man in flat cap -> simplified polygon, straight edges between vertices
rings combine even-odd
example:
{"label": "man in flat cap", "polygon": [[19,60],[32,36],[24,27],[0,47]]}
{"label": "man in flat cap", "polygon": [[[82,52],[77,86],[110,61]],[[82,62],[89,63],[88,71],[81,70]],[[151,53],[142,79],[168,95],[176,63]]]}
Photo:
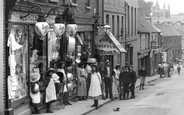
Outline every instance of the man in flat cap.
{"label": "man in flat cap", "polygon": [[130,75],[129,73],[130,80],[130,84],[131,98],[130,96],[131,99],[135,98],[135,84],[137,80],[136,73],[133,69],[133,66],[131,65],[130,64],[129,69]]}
{"label": "man in flat cap", "polygon": [[104,68],[104,72],[105,78],[104,76],[105,87],[105,91],[106,97],[107,99],[109,95],[111,99],[113,99],[112,92],[112,68],[110,66],[110,61],[108,60],[107,59],[106,64]]}

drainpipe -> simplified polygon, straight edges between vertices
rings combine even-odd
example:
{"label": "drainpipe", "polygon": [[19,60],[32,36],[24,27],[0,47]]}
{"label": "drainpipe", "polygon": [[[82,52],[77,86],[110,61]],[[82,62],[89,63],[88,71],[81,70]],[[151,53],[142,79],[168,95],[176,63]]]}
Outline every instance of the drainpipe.
{"label": "drainpipe", "polygon": [[127,59],[128,52],[127,49],[127,8],[128,4],[125,0],[125,48],[127,52],[125,54],[125,62],[129,61]]}

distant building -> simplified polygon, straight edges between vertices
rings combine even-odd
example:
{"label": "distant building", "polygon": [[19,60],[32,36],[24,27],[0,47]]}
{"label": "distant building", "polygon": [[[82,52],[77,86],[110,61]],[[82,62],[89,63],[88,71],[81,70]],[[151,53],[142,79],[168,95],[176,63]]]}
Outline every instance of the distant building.
{"label": "distant building", "polygon": [[162,48],[163,58],[163,62],[177,62],[179,58],[180,60],[182,56],[181,54],[182,44],[182,36],[172,25],[164,24],[155,24],[156,28],[158,28],[160,31],[161,29],[162,44],[163,42],[162,46],[163,50]]}
{"label": "distant building", "polygon": [[158,23],[164,23],[170,21],[170,6],[168,3],[168,7],[166,10],[165,2],[163,8],[164,9],[161,9],[159,4],[158,1],[157,1],[154,7],[153,5],[151,8],[151,19],[150,19],[152,23],[155,23],[153,24]]}

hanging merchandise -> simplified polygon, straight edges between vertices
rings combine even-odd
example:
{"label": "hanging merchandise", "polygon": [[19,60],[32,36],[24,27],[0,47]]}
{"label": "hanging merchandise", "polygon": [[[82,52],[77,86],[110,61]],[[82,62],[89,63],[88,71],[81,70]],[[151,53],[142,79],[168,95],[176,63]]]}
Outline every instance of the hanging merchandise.
{"label": "hanging merchandise", "polygon": [[18,86],[18,82],[16,76],[8,76],[8,91],[9,99],[13,99],[18,98],[17,88]]}
{"label": "hanging merchandise", "polygon": [[75,50],[75,38],[72,36],[67,37],[69,38],[68,41],[68,52],[74,52]]}
{"label": "hanging merchandise", "polygon": [[12,34],[10,34],[8,38],[8,42],[7,46],[11,47],[10,48],[10,53],[12,53],[14,51],[22,48],[22,45],[19,45],[15,40],[15,36]]}

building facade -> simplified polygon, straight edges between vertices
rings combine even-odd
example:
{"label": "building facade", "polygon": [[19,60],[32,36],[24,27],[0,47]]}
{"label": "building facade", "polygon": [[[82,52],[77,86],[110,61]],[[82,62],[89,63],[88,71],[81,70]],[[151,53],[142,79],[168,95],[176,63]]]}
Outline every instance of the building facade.
{"label": "building facade", "polygon": [[[94,29],[97,24],[99,15],[101,11],[99,9],[99,5],[102,4],[102,1],[84,0],[74,0],[70,1],[62,0],[15,0],[11,1],[6,0],[6,7],[5,28],[4,32],[5,34],[2,49],[5,49],[4,55],[4,69],[6,74],[1,76],[4,76],[5,90],[4,94],[6,98],[5,99],[5,115],[18,115],[20,114],[29,115],[31,111],[30,104],[29,90],[30,74],[36,71],[41,75],[41,82],[44,81],[46,72],[50,67],[54,68],[59,61],[64,61],[69,63],[65,66],[75,68],[71,71],[74,76],[74,82],[76,78],[75,63],[76,59],[82,60],[82,59],[86,60],[82,57],[92,57],[94,54]],[[53,30],[53,24],[56,23],[55,18],[60,15],[68,11],[74,12],[73,16],[78,27],[77,33],[72,36],[68,36],[66,31],[62,36],[58,37]],[[46,16],[46,21],[49,25],[49,28],[45,27],[41,29],[48,29],[48,33],[44,36],[40,37],[34,27],[40,14]],[[75,95],[76,91],[76,84],[72,81],[73,88],[70,92],[70,96]],[[14,82],[13,77],[19,83],[12,86],[13,82]],[[64,23],[67,24],[66,18],[63,18]]]}
{"label": "building facade", "polygon": [[182,43],[182,35],[179,33],[178,33],[176,29],[174,29],[172,25],[162,24],[155,24],[155,27],[159,29],[160,31],[161,29],[162,44],[163,42],[162,46],[163,50],[162,48],[162,62],[171,63],[169,62],[177,63],[178,60],[181,59]]}
{"label": "building facade", "polygon": [[[103,13],[103,23],[109,25],[111,27],[111,31],[114,36],[118,41],[124,38],[125,36],[125,32],[124,34],[125,28],[125,0],[113,0],[115,1],[109,0],[104,0]],[[111,61],[112,63],[113,68],[116,64],[125,65],[124,62],[125,59],[124,54],[117,54],[115,55],[107,55],[105,56],[105,60],[107,60],[107,59]],[[124,44],[123,45],[124,47]]]}
{"label": "building facade", "polygon": [[138,43],[138,54],[137,52],[138,57],[138,61],[139,69],[144,66],[147,70],[148,74],[148,76],[155,75],[157,72],[157,68],[158,64],[160,61],[160,50],[161,48],[159,42],[159,38],[160,32],[155,29],[152,24],[150,24],[140,13],[139,17],[138,26],[138,32],[139,36]]}
{"label": "building facade", "polygon": [[125,56],[125,62],[129,62],[129,64],[133,65],[134,70],[137,72],[138,72],[138,59],[137,55],[138,49],[138,4],[137,0],[126,0],[125,5],[125,13],[126,11],[125,20],[125,32],[124,30],[125,35],[123,39],[120,40],[120,43],[125,45],[126,50],[127,52]]}

